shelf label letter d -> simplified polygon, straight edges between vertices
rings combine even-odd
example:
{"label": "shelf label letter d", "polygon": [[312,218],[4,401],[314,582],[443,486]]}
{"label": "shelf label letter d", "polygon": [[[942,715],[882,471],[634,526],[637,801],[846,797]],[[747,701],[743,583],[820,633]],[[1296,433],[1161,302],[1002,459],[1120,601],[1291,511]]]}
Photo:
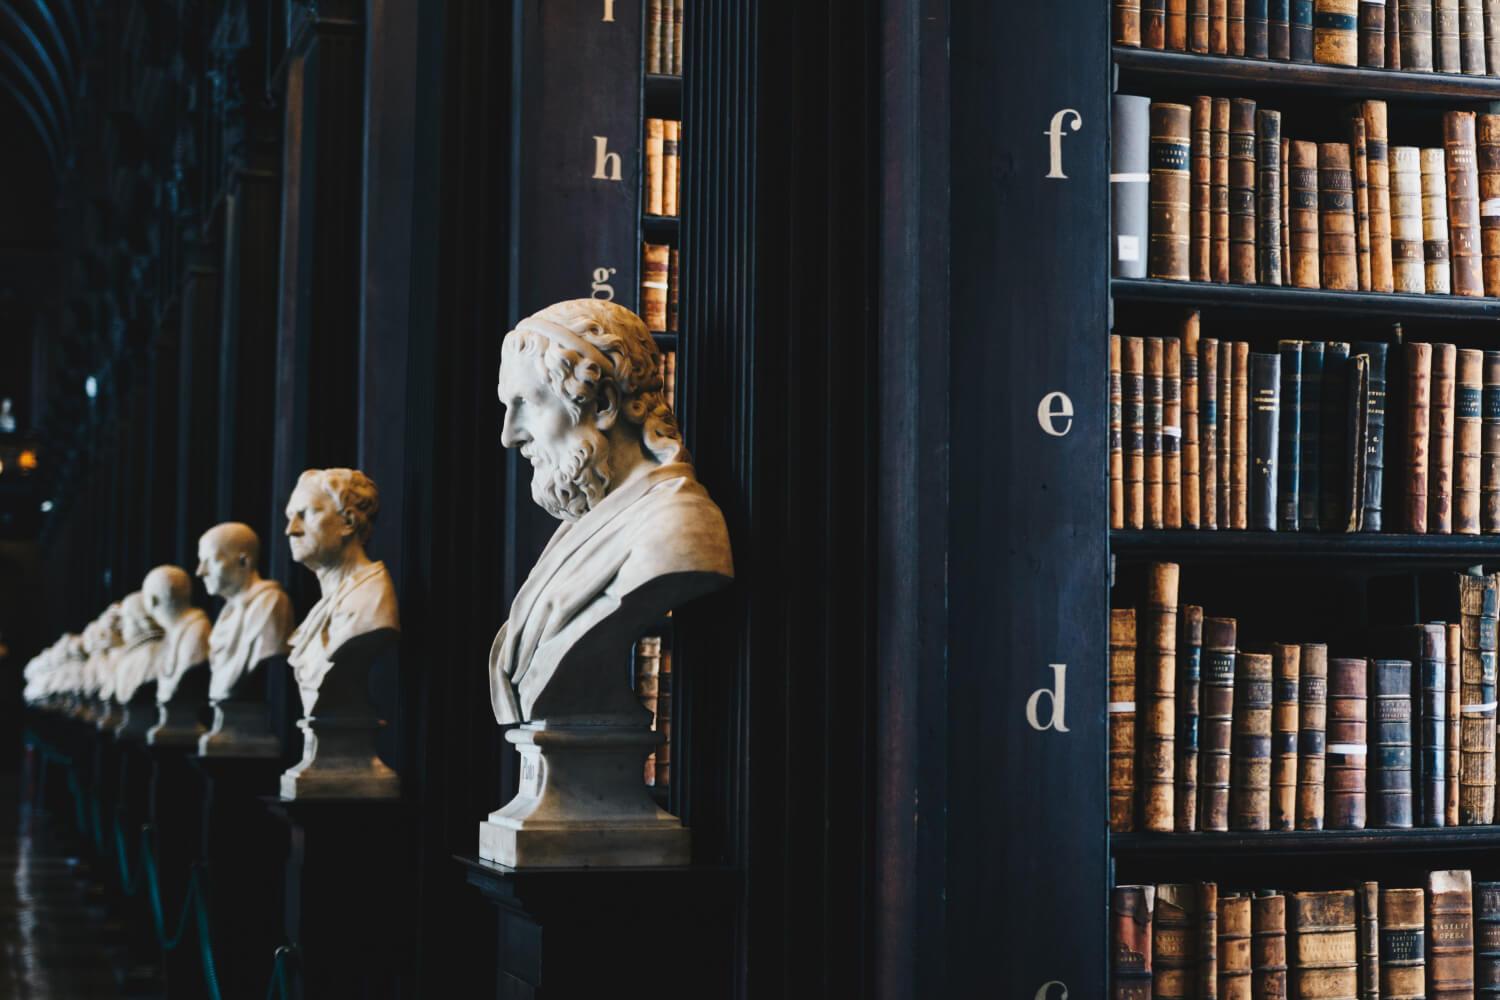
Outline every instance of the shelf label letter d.
{"label": "shelf label letter d", "polygon": [[[1026,716],[1030,725],[1038,731],[1054,730],[1059,733],[1070,732],[1065,723],[1065,686],[1066,664],[1050,664],[1055,680],[1055,688],[1042,687],[1033,692],[1026,703]],[[1044,725],[1038,716],[1041,702],[1044,697],[1049,701],[1049,719]]]}
{"label": "shelf label letter d", "polygon": [[1050,169],[1046,177],[1050,179],[1067,179],[1067,175],[1063,172],[1062,155],[1063,124],[1066,120],[1070,129],[1075,132],[1080,131],[1082,126],[1082,119],[1080,113],[1074,109],[1066,108],[1055,113],[1052,117],[1049,129],[1044,134],[1049,137]]}

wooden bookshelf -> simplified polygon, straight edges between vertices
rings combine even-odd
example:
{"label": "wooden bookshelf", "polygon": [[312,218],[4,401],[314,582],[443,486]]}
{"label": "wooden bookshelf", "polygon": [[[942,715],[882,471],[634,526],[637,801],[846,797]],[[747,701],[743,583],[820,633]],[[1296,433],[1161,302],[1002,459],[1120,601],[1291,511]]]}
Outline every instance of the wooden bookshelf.
{"label": "wooden bookshelf", "polygon": [[1151,531],[1115,530],[1110,535],[1110,549],[1117,557],[1134,560],[1192,561],[1270,559],[1291,562],[1328,562],[1366,566],[1398,566],[1403,570],[1431,567],[1461,567],[1500,562],[1500,536],[1418,535],[1391,533],[1354,533],[1213,531],[1191,530]]}
{"label": "wooden bookshelf", "polygon": [[1372,852],[1421,852],[1500,851],[1500,825],[1433,828],[1299,831],[1203,832],[1184,834],[1129,833],[1111,835],[1110,842],[1111,854],[1117,858],[1144,860],[1167,858],[1186,853],[1209,854],[1227,859],[1250,855],[1314,855],[1355,851]]}
{"label": "wooden bookshelf", "polygon": [[1210,310],[1277,310],[1362,318],[1375,317],[1388,320],[1463,321],[1500,319],[1500,298],[1473,298],[1442,294],[1425,295],[1390,293],[1332,291],[1270,286],[1118,278],[1111,281],[1111,295],[1116,303],[1155,303]]}

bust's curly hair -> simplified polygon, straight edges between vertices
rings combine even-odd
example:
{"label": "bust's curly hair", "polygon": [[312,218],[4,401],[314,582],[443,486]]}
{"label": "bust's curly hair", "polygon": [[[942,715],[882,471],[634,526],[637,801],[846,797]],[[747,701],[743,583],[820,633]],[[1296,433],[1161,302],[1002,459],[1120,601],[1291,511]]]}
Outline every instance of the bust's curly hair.
{"label": "bust's curly hair", "polygon": [[[640,430],[643,446],[658,462],[691,462],[673,411],[665,396],[661,356],[655,341],[638,315],[617,304],[588,297],[557,303],[530,316],[504,337],[502,356],[525,355],[535,357],[551,389],[565,403],[576,425],[589,405],[597,402],[604,385],[613,384],[617,388],[622,418]],[[548,323],[565,328],[601,354],[608,365],[603,368],[593,356],[548,337],[543,326]]]}
{"label": "bust's curly hair", "polygon": [[332,500],[340,514],[350,526],[361,544],[366,543],[371,535],[379,509],[379,493],[375,483],[359,470],[345,468],[308,469],[299,476],[297,487],[309,481],[318,487]]}

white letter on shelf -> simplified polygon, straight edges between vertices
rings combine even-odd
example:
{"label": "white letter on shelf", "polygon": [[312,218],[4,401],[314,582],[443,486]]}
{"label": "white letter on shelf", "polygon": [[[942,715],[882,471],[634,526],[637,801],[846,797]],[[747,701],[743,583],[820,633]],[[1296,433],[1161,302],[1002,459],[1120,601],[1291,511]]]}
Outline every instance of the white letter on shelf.
{"label": "white letter on shelf", "polygon": [[602,20],[605,22],[612,22],[615,20],[614,15],[614,6],[615,0],[604,0],[604,14]]}
{"label": "white letter on shelf", "polygon": [[[1042,687],[1032,693],[1026,704],[1026,714],[1029,724],[1038,731],[1053,729],[1060,733],[1070,732],[1065,723],[1065,664],[1049,664],[1055,676],[1055,688]],[[1044,696],[1049,699],[1050,707],[1049,720],[1044,724],[1039,720],[1039,709],[1041,700]]]}
{"label": "white letter on shelf", "polygon": [[1044,984],[1038,991],[1034,1000],[1052,1000],[1051,987],[1056,986],[1061,988],[1062,992],[1056,998],[1056,1000],[1069,1000],[1069,994],[1066,986],[1063,982],[1054,980]]}
{"label": "white letter on shelf", "polygon": [[[1044,396],[1038,405],[1037,418],[1044,432],[1052,436],[1062,437],[1069,433],[1072,424],[1073,408],[1070,398],[1064,392],[1054,391]],[[1059,418],[1065,419],[1065,423],[1059,430],[1055,422]]]}
{"label": "white letter on shelf", "polygon": [[603,136],[594,136],[596,156],[596,163],[593,178],[610,180],[618,182],[622,180],[622,160],[620,154],[607,151],[607,138]]}
{"label": "white letter on shelf", "polygon": [[614,294],[614,289],[608,282],[611,275],[615,273],[617,269],[600,267],[593,270],[592,297],[605,301],[612,301]]}
{"label": "white letter on shelf", "polygon": [[1062,168],[1062,154],[1063,122],[1071,115],[1069,126],[1073,132],[1081,131],[1082,117],[1075,109],[1068,108],[1058,111],[1053,115],[1049,129],[1044,134],[1049,136],[1050,170],[1046,177],[1050,179],[1068,179]]}

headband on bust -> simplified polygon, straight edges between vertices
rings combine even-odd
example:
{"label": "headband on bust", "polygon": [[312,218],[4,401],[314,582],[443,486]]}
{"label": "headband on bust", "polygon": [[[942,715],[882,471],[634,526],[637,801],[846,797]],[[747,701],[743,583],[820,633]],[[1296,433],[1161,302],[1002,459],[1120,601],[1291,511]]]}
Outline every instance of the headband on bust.
{"label": "headband on bust", "polygon": [[613,375],[615,367],[598,348],[567,327],[549,320],[533,316],[522,321],[517,325],[516,330],[537,333],[590,359],[600,366],[602,373]]}

